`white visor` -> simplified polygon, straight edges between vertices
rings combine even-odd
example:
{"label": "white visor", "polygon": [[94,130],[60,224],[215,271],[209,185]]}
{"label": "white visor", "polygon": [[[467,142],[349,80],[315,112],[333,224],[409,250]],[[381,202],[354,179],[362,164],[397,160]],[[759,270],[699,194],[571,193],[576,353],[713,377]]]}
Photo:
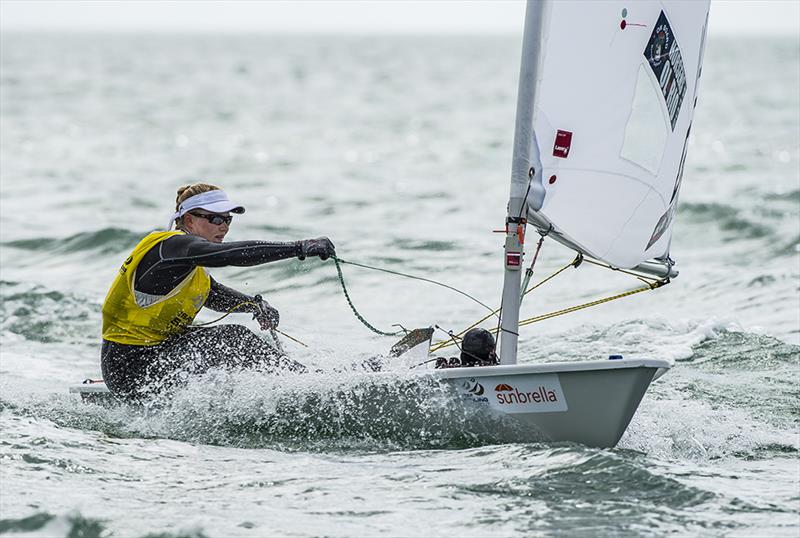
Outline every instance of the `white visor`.
{"label": "white visor", "polygon": [[174,221],[193,209],[202,209],[214,213],[222,213],[231,212],[240,214],[245,212],[245,208],[230,201],[226,193],[223,190],[219,189],[198,194],[188,198],[181,203],[178,209],[172,216],[167,229],[171,229]]}

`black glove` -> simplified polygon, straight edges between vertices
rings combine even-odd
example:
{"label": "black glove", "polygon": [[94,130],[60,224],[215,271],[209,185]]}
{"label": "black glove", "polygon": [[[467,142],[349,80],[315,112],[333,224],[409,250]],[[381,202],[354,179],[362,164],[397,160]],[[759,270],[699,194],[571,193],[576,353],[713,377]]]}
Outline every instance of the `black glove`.
{"label": "black glove", "polygon": [[331,256],[335,256],[335,248],[332,242],[326,237],[322,237],[318,238],[300,241],[300,250],[299,259],[303,260],[308,256],[319,256],[321,260],[326,260]]}
{"label": "black glove", "polygon": [[278,310],[274,308],[265,300],[260,295],[256,295],[253,300],[256,304],[256,310],[253,315],[253,319],[258,321],[262,329],[266,330],[278,327],[280,317]]}

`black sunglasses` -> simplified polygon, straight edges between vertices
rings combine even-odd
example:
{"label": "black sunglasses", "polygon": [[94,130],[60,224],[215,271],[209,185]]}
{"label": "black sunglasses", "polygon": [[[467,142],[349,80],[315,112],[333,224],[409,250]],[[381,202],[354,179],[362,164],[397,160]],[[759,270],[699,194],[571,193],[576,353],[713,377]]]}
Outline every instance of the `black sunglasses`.
{"label": "black sunglasses", "polygon": [[218,214],[211,214],[190,212],[191,215],[202,218],[208,220],[211,224],[216,225],[220,225],[224,223],[229,225],[232,221],[233,217],[232,215],[227,216],[223,216]]}

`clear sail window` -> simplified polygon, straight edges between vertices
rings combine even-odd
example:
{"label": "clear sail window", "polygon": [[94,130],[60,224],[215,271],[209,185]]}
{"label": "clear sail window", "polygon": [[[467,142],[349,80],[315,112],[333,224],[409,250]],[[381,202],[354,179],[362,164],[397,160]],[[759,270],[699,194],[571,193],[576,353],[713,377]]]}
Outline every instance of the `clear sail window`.
{"label": "clear sail window", "polygon": [[644,65],[640,65],[631,113],[626,126],[624,140],[621,152],[622,157],[642,167],[654,175],[658,173],[665,148],[668,135],[668,130],[660,92]]}

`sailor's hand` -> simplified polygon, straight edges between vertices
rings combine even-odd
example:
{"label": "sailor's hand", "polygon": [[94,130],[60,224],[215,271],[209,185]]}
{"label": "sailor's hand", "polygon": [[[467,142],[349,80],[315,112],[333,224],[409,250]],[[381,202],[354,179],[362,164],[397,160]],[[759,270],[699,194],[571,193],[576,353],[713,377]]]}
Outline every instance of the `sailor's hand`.
{"label": "sailor's hand", "polygon": [[256,310],[253,315],[253,318],[258,321],[263,330],[267,330],[275,328],[278,326],[280,317],[278,310],[273,307],[265,300],[258,295],[256,295],[253,300],[257,303]]}
{"label": "sailor's hand", "polygon": [[305,240],[300,242],[301,251],[299,257],[300,261],[304,259],[308,256],[318,256],[322,260],[326,260],[331,256],[335,256],[335,248],[332,242],[326,237],[320,237],[320,238]]}

